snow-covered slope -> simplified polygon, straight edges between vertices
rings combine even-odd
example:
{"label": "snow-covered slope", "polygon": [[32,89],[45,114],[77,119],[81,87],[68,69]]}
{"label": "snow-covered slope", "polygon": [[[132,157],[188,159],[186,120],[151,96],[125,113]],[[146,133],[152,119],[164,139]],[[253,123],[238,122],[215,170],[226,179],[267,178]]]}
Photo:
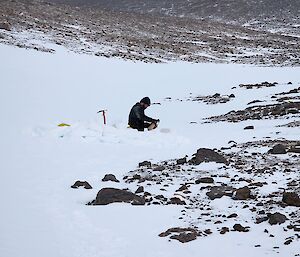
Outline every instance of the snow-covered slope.
{"label": "snow-covered slope", "polygon": [[[248,102],[258,99],[271,102],[270,95],[299,87],[300,68],[270,68],[238,65],[174,63],[170,64],[146,64],[74,54],[62,47],[52,46],[56,50],[55,54],[44,53],[0,45],[1,69],[0,104],[1,128],[0,168],[1,174],[0,255],[7,257],[42,256],[46,257],[143,256],[225,256],[293,256],[299,253],[298,240],[287,246],[282,246],[286,236],[281,226],[266,225],[277,237],[267,238],[260,226],[252,226],[251,214],[245,211],[243,218],[249,221],[252,230],[248,233],[229,233],[223,236],[216,232],[209,236],[184,244],[158,237],[159,233],[171,227],[186,226],[190,220],[178,219],[183,208],[179,205],[167,205],[133,206],[123,203],[100,206],[86,206],[88,202],[93,200],[100,189],[109,186],[134,190],[136,185],[128,184],[121,178],[137,167],[138,163],[145,160],[156,162],[192,155],[199,147],[218,148],[228,145],[229,139],[241,143],[266,138],[296,140],[300,138],[298,128],[274,128],[296,118],[285,119],[245,121],[237,123],[202,123],[204,118],[246,108]],[[139,133],[127,128],[128,113],[132,105],[145,96],[149,96],[154,103],[147,111],[148,115],[161,120],[160,129],[151,132]],[[216,94],[225,95],[235,94],[235,98],[224,104],[208,105],[202,102],[187,100],[192,96]],[[240,88],[239,84],[256,83],[265,81],[278,82],[277,87],[248,90]],[[232,200],[226,196],[212,203],[213,210],[226,212]],[[86,180],[94,187],[90,190],[69,188],[77,180]],[[100,181],[106,173],[114,173],[121,182],[117,183]],[[104,127],[101,116],[96,112],[101,109],[107,109],[108,124]],[[217,172],[219,165],[200,166],[202,170]],[[171,194],[181,185],[179,180],[166,194]],[[255,131],[243,130],[246,125],[255,125]],[[68,123],[71,127],[57,127],[61,122]],[[201,210],[195,209],[193,216],[200,215]],[[204,223],[204,219],[198,219],[198,226]],[[290,211],[296,211],[295,207],[291,207]]]}

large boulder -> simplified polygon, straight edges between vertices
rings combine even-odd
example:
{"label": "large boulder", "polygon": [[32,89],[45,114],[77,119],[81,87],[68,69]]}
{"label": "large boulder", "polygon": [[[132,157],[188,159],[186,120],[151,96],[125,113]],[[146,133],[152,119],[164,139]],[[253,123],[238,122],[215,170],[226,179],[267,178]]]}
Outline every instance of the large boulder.
{"label": "large boulder", "polygon": [[283,195],[282,201],[287,204],[287,205],[292,206],[300,207],[300,198],[297,193],[293,192],[285,192]]}
{"label": "large boulder", "polygon": [[198,165],[203,162],[211,162],[222,163],[227,164],[228,163],[225,157],[215,151],[211,149],[205,148],[201,148],[199,149],[198,149],[196,154],[194,156],[190,161],[190,163],[197,165]]}
{"label": "large boulder", "polygon": [[96,198],[93,202],[93,205],[106,205],[112,203],[119,202],[123,202],[130,203],[133,205],[144,205],[145,203],[145,199],[129,191],[120,189],[112,188],[102,188],[98,193]]}

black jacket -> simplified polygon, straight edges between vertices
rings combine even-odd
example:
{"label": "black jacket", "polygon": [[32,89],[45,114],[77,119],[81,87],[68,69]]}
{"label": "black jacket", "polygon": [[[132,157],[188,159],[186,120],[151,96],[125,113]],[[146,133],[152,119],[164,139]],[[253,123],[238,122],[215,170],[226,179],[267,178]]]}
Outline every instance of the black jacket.
{"label": "black jacket", "polygon": [[136,103],[132,108],[129,115],[129,119],[128,123],[132,128],[137,129],[141,131],[143,131],[145,127],[145,122],[155,122],[155,120],[145,115],[144,111],[145,111],[144,107],[139,103]]}

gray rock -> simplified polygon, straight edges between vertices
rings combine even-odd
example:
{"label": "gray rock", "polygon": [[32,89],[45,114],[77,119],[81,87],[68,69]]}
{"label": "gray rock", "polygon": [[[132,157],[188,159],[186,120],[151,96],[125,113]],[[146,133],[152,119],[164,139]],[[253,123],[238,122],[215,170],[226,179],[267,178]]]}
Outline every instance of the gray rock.
{"label": "gray rock", "polygon": [[7,31],[11,31],[11,27],[9,23],[5,22],[0,22],[0,29],[6,30]]}
{"label": "gray rock", "polygon": [[276,144],[273,148],[268,151],[268,153],[273,154],[285,154],[287,153],[286,148],[283,144]]}
{"label": "gray rock", "polygon": [[214,186],[216,187],[212,187],[209,192],[206,193],[207,196],[212,200],[223,197],[224,196],[232,196],[234,191],[234,188],[229,186]]}
{"label": "gray rock", "polygon": [[246,200],[250,198],[251,197],[251,193],[250,189],[246,186],[245,187],[237,189],[235,195],[233,199],[236,200]]}
{"label": "gray rock", "polygon": [[198,149],[196,154],[195,155],[190,161],[191,164],[199,165],[200,163],[205,162],[211,162],[222,163],[227,164],[228,163],[225,157],[215,151],[211,149],[203,148],[199,148],[201,149]]}
{"label": "gray rock", "polygon": [[187,163],[187,158],[185,157],[177,160],[176,159],[176,163],[179,165],[181,165]]}
{"label": "gray rock", "polygon": [[287,219],[288,218],[284,215],[280,213],[276,212],[276,213],[270,215],[269,218],[269,223],[272,225],[280,224],[284,223]]}
{"label": "gray rock", "polygon": [[209,184],[214,183],[214,179],[211,177],[202,177],[204,178],[200,178],[195,181],[196,184],[204,183],[208,183]]}

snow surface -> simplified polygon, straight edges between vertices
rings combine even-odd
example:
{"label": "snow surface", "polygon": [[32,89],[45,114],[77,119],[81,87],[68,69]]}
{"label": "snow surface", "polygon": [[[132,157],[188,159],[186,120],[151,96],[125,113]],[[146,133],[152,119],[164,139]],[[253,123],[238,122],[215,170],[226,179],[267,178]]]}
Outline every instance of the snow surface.
{"label": "snow surface", "polygon": [[[223,236],[214,235],[185,244],[158,237],[160,233],[168,228],[183,225],[177,216],[181,209],[177,206],[148,206],[136,207],[126,204],[114,204],[106,206],[85,206],[87,202],[94,199],[100,188],[109,186],[125,188],[129,185],[100,181],[106,173],[113,173],[120,179],[127,172],[135,168],[140,161],[147,160],[158,161],[191,155],[200,147],[216,147],[227,146],[229,140],[245,142],[265,137],[299,139],[299,129],[276,128],[281,134],[274,134],[274,125],[286,123],[286,120],[262,121],[247,121],[234,124],[229,123],[201,124],[203,118],[225,113],[231,110],[245,108],[248,102],[263,97],[269,99],[269,94],[291,89],[300,83],[300,68],[272,68],[237,65],[176,63],[166,64],[146,64],[74,54],[61,47],[53,46],[57,53],[51,54],[0,45],[1,70],[0,105],[1,128],[0,169],[1,173],[0,256],[7,257],[41,256],[46,257],[90,257],[187,256],[234,257],[245,256],[294,256],[298,246],[284,248],[277,255],[272,247],[275,239],[266,239],[255,227],[251,233],[230,233]],[[127,128],[128,113],[132,105],[146,95],[154,101],[162,105],[153,105],[145,112],[150,116],[161,119],[160,128],[170,129],[169,134],[159,130],[143,133],[139,133]],[[235,93],[236,98],[229,103],[216,105],[185,101],[190,95],[203,95],[217,93],[225,94]],[[230,89],[242,83],[255,83],[264,81],[278,81],[280,86],[270,89],[254,89],[250,91],[243,89]],[[93,190],[73,189],[69,187],[77,180],[86,180],[93,186]],[[101,116],[96,111],[107,108],[108,125],[103,128]],[[215,209],[226,209],[226,198],[214,201]],[[256,131],[243,131],[246,125],[255,125]],[[265,240],[263,248],[254,248],[261,240]],[[70,124],[70,127],[57,127],[62,122]],[[294,85],[286,85],[290,80]],[[194,120],[199,124],[189,124]]]}

